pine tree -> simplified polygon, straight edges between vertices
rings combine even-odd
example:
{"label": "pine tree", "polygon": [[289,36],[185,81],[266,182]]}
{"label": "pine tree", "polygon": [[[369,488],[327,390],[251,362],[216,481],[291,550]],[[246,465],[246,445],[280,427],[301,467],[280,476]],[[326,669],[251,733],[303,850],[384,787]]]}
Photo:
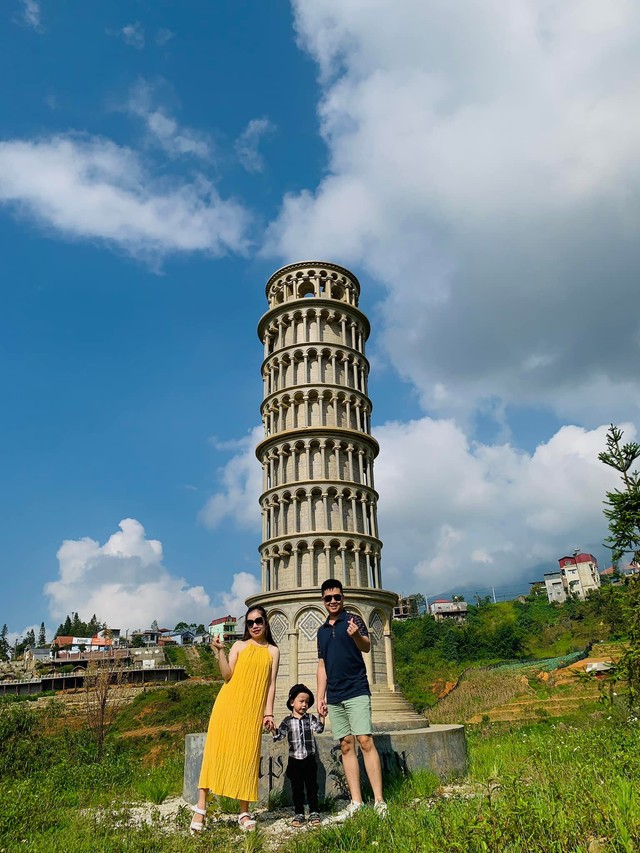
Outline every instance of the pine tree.
{"label": "pine tree", "polygon": [[87,625],[87,636],[93,637],[97,632],[100,626],[95,613],[91,616],[91,619]]}
{"label": "pine tree", "polygon": [[72,636],[72,626],[71,619],[68,614],[64,623],[62,635],[65,636]]}
{"label": "pine tree", "polygon": [[35,646],[35,633],[33,629],[30,629],[26,632],[24,641],[25,645]]}
{"label": "pine tree", "polygon": [[636,471],[629,473],[631,467],[640,457],[640,444],[633,442],[621,445],[623,432],[612,423],[607,435],[607,450],[598,455],[599,460],[620,473],[625,489],[607,492],[604,513],[609,521],[610,535],[604,544],[611,548],[613,560],[617,563],[625,554],[631,554],[634,562],[640,563],[640,474]]}
{"label": "pine tree", "polygon": [[64,634],[64,626],[61,622],[54,636],[54,640],[55,639],[59,636],[63,636]]}
{"label": "pine tree", "polygon": [[[611,548],[614,561],[618,560],[626,554],[631,554],[633,563],[640,566],[640,472],[629,473],[631,468],[640,458],[640,444],[633,442],[621,445],[623,432],[612,423],[607,435],[607,450],[599,454],[598,459],[620,473],[625,489],[607,492],[604,513],[608,520],[610,535],[604,544]],[[640,575],[629,579],[626,585],[627,596],[623,609],[627,637],[629,645],[618,663],[618,671],[628,682],[627,700],[631,711],[640,710]]]}
{"label": "pine tree", "polygon": [[71,624],[71,631],[74,636],[79,636],[82,630],[82,625],[80,621],[78,612],[74,612],[72,615]]}
{"label": "pine tree", "polygon": [[9,651],[8,632],[8,628],[6,622],[2,627],[0,634],[0,660],[5,661],[9,659]]}
{"label": "pine tree", "polygon": [[43,648],[46,644],[46,631],[45,627],[44,622],[41,622],[38,639],[38,647]]}

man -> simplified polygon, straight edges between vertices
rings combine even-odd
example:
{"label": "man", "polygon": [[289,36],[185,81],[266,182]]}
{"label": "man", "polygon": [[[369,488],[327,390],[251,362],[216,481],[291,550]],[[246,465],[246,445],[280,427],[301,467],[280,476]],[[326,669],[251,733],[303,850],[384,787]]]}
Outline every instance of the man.
{"label": "man", "polygon": [[362,806],[359,765],[356,750],[356,738],[363,755],[366,772],[374,795],[374,809],[380,817],[386,816],[387,806],[383,798],[380,759],[372,736],[371,697],[363,656],[370,651],[371,643],[366,625],[359,615],[349,613],[345,610],[342,584],[337,579],[328,579],[322,584],[321,595],[329,617],[319,629],[317,637],[318,651],[317,690],[319,714],[329,714],[333,735],[340,741],[343,767],[352,801],[340,816],[345,819],[355,814]]}

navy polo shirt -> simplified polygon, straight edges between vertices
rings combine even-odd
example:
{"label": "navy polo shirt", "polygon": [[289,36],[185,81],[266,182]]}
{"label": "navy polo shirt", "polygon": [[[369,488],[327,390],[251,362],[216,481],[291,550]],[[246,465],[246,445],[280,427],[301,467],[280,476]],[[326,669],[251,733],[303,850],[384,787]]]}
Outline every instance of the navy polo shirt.
{"label": "navy polo shirt", "polygon": [[336,704],[361,695],[371,695],[363,657],[354,640],[347,632],[348,621],[353,618],[361,635],[367,637],[369,636],[367,628],[361,617],[343,610],[332,625],[328,619],[317,631],[318,657],[324,661],[327,678],[327,703]]}

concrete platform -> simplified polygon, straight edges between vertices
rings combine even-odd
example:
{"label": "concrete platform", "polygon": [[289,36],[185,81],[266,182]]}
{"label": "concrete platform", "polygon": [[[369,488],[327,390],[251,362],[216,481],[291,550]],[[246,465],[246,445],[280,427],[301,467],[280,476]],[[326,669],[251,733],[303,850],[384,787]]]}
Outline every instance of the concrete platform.
{"label": "concrete platform", "polygon": [[[443,779],[464,775],[467,770],[467,756],[464,725],[431,725],[427,727],[396,731],[374,731],[374,739],[381,758],[384,774],[407,774],[419,769],[430,769]],[[274,743],[271,735],[263,735],[259,780],[259,792],[260,802],[266,801],[270,793],[284,791],[285,797],[289,795],[289,784],[285,776],[288,751],[286,741]],[[320,796],[331,795],[338,796],[342,794],[340,779],[342,774],[340,747],[329,732],[317,736]],[[185,753],[183,798],[191,804],[197,801],[197,786],[205,740],[205,733],[187,735],[185,739]]]}

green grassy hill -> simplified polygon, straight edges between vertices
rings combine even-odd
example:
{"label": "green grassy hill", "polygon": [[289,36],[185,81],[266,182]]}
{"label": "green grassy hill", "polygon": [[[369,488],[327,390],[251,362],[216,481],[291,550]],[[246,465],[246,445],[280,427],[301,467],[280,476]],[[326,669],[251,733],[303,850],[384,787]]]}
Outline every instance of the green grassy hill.
{"label": "green grassy hill", "polygon": [[545,596],[530,596],[523,602],[513,601],[469,607],[466,623],[437,622],[429,615],[393,623],[393,627],[397,682],[404,695],[420,711],[432,706],[453,687],[464,669],[510,660],[533,660],[558,657],[583,650],[592,643],[618,636],[622,626],[620,589],[604,588],[586,602],[570,601],[562,605],[548,603]]}

